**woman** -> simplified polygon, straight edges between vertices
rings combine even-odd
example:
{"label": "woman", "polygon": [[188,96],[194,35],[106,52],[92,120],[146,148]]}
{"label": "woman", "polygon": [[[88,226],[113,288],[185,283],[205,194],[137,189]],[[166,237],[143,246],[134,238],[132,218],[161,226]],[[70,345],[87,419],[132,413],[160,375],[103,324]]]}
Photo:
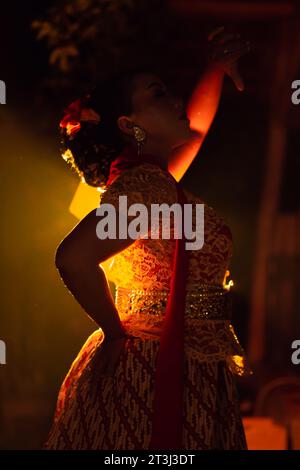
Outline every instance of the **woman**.
{"label": "woman", "polygon": [[[104,188],[100,204],[110,203],[120,214],[119,197],[127,195],[127,205],[142,203],[150,212],[151,204],[204,203],[204,246],[199,250],[190,251],[188,257],[182,241],[175,240],[173,222],[170,239],[140,237],[136,239],[125,237],[106,238],[99,236],[97,212],[93,209],[66,237],[57,248],[56,265],[66,286],[87,313],[101,327],[88,338],[71,367],[60,389],[54,421],[44,448],[51,449],[100,449],[104,450],[173,449],[247,449],[240,413],[234,374],[248,374],[243,352],[230,322],[230,304],[225,280],[232,251],[231,230],[208,204],[180,187],[179,182],[198,152],[213,119],[218,105],[224,73],[230,74],[238,89],[244,89],[235,61],[250,48],[237,35],[226,34],[220,27],[209,36],[212,49],[212,61],[193,93],[185,111],[182,101],[173,96],[159,77],[151,72],[135,71],[113,79],[85,99],[72,103],[61,123],[66,149],[64,156],[89,184]],[[109,278],[116,284],[116,299],[112,297],[104,271],[100,265],[109,259]],[[120,228],[116,217],[116,234]]]}

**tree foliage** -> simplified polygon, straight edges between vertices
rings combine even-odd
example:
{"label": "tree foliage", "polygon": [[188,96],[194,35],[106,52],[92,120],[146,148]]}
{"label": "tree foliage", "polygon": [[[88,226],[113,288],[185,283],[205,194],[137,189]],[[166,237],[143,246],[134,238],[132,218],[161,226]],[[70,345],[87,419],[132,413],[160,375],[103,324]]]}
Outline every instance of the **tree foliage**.
{"label": "tree foliage", "polygon": [[84,84],[92,77],[94,81],[127,66],[157,64],[164,62],[167,54],[166,46],[176,26],[176,22],[172,22],[167,0],[64,0],[57,3],[48,10],[44,17],[35,20],[31,23],[37,39],[45,42],[49,51],[49,61],[51,74],[55,79],[56,84]]}

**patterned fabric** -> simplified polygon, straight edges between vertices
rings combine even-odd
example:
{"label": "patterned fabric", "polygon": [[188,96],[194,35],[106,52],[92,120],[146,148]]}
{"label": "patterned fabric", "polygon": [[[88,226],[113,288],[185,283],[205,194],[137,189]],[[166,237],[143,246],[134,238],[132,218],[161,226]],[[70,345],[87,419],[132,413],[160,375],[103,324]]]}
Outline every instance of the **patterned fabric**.
{"label": "patterned fabric", "polygon": [[[131,315],[128,311],[119,315],[129,335],[113,376],[107,377],[97,373],[96,358],[105,334],[100,328],[89,337],[74,361],[60,389],[53,424],[44,447],[48,449],[71,449],[136,450],[148,448],[151,436],[151,423],[154,389],[154,378],[156,358],[159,346],[162,317],[148,314],[146,307],[142,313]],[[185,358],[183,450],[228,449],[247,449],[246,441],[239,410],[238,397],[234,374],[243,375],[252,373],[230,320],[211,320],[185,317]],[[138,240],[111,259],[107,275],[119,288],[157,291],[169,289],[172,259],[175,239],[143,239]],[[232,253],[232,238],[230,230],[223,219],[209,206],[205,204],[204,215],[204,245],[201,250],[190,251],[189,274],[187,288],[191,289],[200,284],[223,286]],[[145,204],[150,212],[152,203],[176,203],[176,187],[170,174],[154,165],[146,163],[132,169],[125,171],[113,182],[102,196],[101,203],[112,203],[117,209],[120,195],[127,195],[129,205],[139,202]],[[185,190],[188,202],[194,203],[205,203],[201,200]],[[171,225],[171,235],[175,231]]]}
{"label": "patterned fabric", "polygon": [[[170,267],[172,262],[175,245],[175,240],[159,239],[150,239],[137,241],[112,259],[108,276],[116,285],[138,289],[168,289],[170,285],[171,273]],[[232,254],[232,236],[229,228],[221,217],[217,215],[215,211],[201,199],[184,190],[188,203],[205,203],[204,214],[204,245],[201,250],[191,250],[190,254],[189,275],[187,288],[198,283],[217,284],[222,285],[228,264]],[[176,186],[173,178],[169,173],[162,170],[157,166],[146,163],[130,170],[125,171],[116,179],[102,196],[101,203],[109,203],[118,208],[120,195],[126,195],[128,207],[135,203],[143,203],[151,213],[151,204],[161,204],[166,203],[171,206],[176,200]],[[195,211],[193,211],[193,231],[196,227]],[[174,233],[173,224],[170,231],[171,237]]]}

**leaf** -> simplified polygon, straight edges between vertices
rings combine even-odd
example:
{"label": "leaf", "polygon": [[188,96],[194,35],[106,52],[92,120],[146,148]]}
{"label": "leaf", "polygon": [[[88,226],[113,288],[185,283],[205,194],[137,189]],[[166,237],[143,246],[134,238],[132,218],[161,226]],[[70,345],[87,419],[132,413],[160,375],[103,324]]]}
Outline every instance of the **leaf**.
{"label": "leaf", "polygon": [[71,57],[75,57],[79,55],[79,52],[77,48],[71,45],[63,47],[61,47],[54,49],[50,55],[49,60],[49,64],[53,65],[57,64],[60,69],[65,72],[69,70],[69,60]]}

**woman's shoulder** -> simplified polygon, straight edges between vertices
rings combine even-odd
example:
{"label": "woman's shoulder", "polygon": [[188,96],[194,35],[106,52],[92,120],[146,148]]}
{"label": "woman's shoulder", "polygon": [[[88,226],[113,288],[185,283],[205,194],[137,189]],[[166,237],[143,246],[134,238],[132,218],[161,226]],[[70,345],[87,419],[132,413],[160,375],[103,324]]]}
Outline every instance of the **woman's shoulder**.
{"label": "woman's shoulder", "polygon": [[124,186],[127,188],[136,187],[140,188],[142,190],[149,185],[152,187],[158,184],[164,183],[168,185],[175,185],[175,181],[170,173],[162,169],[157,165],[150,163],[146,162],[126,170],[121,173],[112,183],[109,187],[118,188]]}
{"label": "woman's shoulder", "polygon": [[101,196],[101,203],[106,202],[110,202],[110,200],[121,195],[126,195],[134,202],[158,202],[167,202],[167,200],[172,199],[176,196],[176,183],[172,175],[158,166],[150,163],[142,163],[142,164],[129,169],[125,170],[119,175],[115,179]]}

